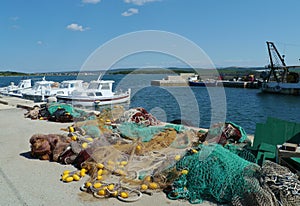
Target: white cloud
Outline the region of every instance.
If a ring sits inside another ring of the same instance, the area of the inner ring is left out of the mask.
[[[139,9],[131,8],[129,9],[121,14],[123,15],[121,16],[126,16],[126,17],[136,14],[138,14],[139,11],[137,10]]]
[[[125,3],[130,3],[141,6],[142,5],[146,4],[147,3],[158,1],[161,1],[159,0],[124,0]]]
[[[101,0],[82,0],[82,3],[92,4],[96,4],[101,2]]]
[[[65,28],[73,31],[78,31],[82,32],[88,30],[89,28],[90,27],[85,27],[85,28],[81,25],[75,24],[77,23],[74,23],[70,24]]]

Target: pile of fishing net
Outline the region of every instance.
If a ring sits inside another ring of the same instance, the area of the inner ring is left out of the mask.
[[[227,149],[218,144],[207,144],[209,145],[202,144],[195,149],[187,153],[180,161],[176,163],[176,170],[181,173],[180,177],[172,183],[172,188],[167,194],[170,199],[184,199],[188,200],[192,203],[201,203],[204,199],[211,200],[221,203],[226,203],[231,202],[233,198],[243,196],[244,191],[248,191],[255,192],[255,188],[252,183],[247,180],[250,179],[257,180],[256,178],[260,169],[258,165],[245,160]]]
[[[61,145],[59,157],[55,153],[55,160],[65,164],[73,164],[78,170],[63,172],[60,179],[64,182],[78,181],[84,178],[85,182],[81,185],[81,190],[91,194],[97,198],[103,198],[114,197],[127,202],[136,201],[144,195],[148,195],[154,192],[164,191],[169,199],[182,199],[187,200],[191,203],[201,203],[204,199],[221,203],[229,203],[233,205],[276,205],[280,202],[284,205],[298,205],[298,201],[300,185],[298,180],[284,168],[276,164],[266,163],[263,167],[257,166],[255,156],[246,149],[249,142],[243,129],[234,123],[228,123],[218,124],[207,131],[180,125],[160,122],[143,108],[135,108],[125,111],[123,107],[105,108],[91,119],[77,122],[65,130],[67,134],[59,139],[68,141],[62,144],[53,144],[52,140],[46,137],[40,142],[42,138],[32,137],[32,139],[40,139],[36,143],[32,140],[32,149],[41,145],[48,149]],[[49,141],[47,145],[44,141]],[[289,185],[288,190],[285,185]]]
[[[138,124],[142,124],[146,126],[150,126],[157,125],[160,123],[153,115],[147,112],[144,108],[139,107],[137,108],[133,108],[126,111],[124,113],[120,118],[120,122],[133,122]]]
[[[180,161],[176,163],[176,171],[182,173],[171,185],[166,191],[168,198],[173,199],[185,199],[194,204],[200,203],[204,200],[209,200],[214,202],[231,204],[237,206],[251,205],[262,206],[268,205],[281,206],[295,206],[300,204],[300,182],[297,175],[293,174],[288,168],[279,165],[273,162],[267,161],[261,167],[253,162],[253,155],[245,149],[237,149],[236,146],[228,145],[224,147],[218,144],[202,144],[196,149],[189,151],[185,155]]]
[[[88,119],[90,119],[94,114],[92,113],[88,113],[82,110],[75,108],[71,105],[62,103],[50,103],[48,104],[43,104],[39,107],[40,106],[35,106],[34,108],[29,110],[24,116],[27,118],[36,119],[47,120],[57,122],[65,122],[82,121]]]

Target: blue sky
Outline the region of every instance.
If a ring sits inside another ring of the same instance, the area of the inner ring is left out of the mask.
[[[170,32],[181,36],[193,42],[203,49],[217,67],[238,66],[264,66],[268,64],[268,59],[265,41],[274,41],[281,53],[286,54],[286,61],[288,65],[299,65],[300,51],[300,29],[299,25],[300,9],[300,1],[296,0],[281,1],[277,0],[253,0],[249,1],[235,0],[25,0],[1,0],[0,5],[0,71],[8,70],[26,72],[63,71],[79,70],[85,61],[97,48],[116,37],[132,32],[144,30],[156,30]],[[184,66],[179,62],[168,56],[148,54],[150,55],[139,55],[135,58],[130,58],[115,65],[116,67],[165,66]]]

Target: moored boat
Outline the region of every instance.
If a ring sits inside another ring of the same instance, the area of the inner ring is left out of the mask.
[[[112,86],[114,82],[115,81],[109,80],[97,80],[95,81],[91,81],[87,89],[76,90],[70,95],[57,95],[56,97],[58,102],[63,102],[71,104],[75,106],[91,107],[104,105],[121,103],[128,102],[130,99],[131,90],[129,89],[125,92],[113,92],[112,90]]]
[[[45,95],[46,90],[50,90],[51,89],[55,86],[55,82],[53,81],[49,81],[45,80],[45,77],[43,77],[42,81],[39,81],[35,82],[34,86],[30,89],[23,91],[22,92],[22,96],[23,98],[32,100],[36,102],[44,101],[48,96]]]
[[[18,85],[16,85],[12,82],[9,86],[1,88],[0,89],[0,93],[4,95],[19,97],[22,97],[22,92],[23,92],[31,88],[32,87],[31,83],[31,79],[23,79],[22,81],[21,79]]]
[[[273,42],[266,42],[267,44],[270,61],[270,65],[267,66],[270,70],[270,71],[264,75],[264,81],[261,88],[262,92],[282,94],[296,95],[300,95],[300,86],[299,75],[298,73],[289,71],[290,66],[286,66],[284,59],[284,56],[281,56]]]

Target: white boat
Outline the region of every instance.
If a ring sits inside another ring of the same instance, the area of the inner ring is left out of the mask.
[[[84,85],[83,80],[66,80],[60,83],[58,88],[54,88],[48,89],[45,90],[45,96],[46,98],[52,96],[60,95],[63,96],[67,96],[71,95],[74,90],[78,90],[85,89]]]
[[[36,101],[45,101],[47,98],[52,97],[58,95],[67,96],[71,95],[74,90],[76,90],[85,89],[84,85],[83,80],[66,80],[60,83],[58,88],[54,86],[55,82],[51,81],[46,81],[44,77],[42,81],[38,81],[30,91],[28,90],[23,93],[24,98],[29,99]]]
[[[267,42],[269,56],[270,58],[270,65],[268,65],[268,66],[270,70],[268,73],[264,73],[262,76],[264,79],[261,90],[262,90],[262,92],[282,94],[296,95],[300,95],[300,87],[299,74],[295,72],[291,72],[290,73],[289,68],[293,68],[290,66],[286,66],[285,62],[284,61],[284,56],[281,56],[274,44],[273,42]]]
[[[35,82],[34,86],[30,89],[26,90],[22,92],[22,97],[26,99],[34,100],[35,102],[39,102],[44,101],[47,97],[45,94],[45,93],[47,90],[51,90],[55,85],[55,82],[53,81],[47,81],[46,82],[45,77],[41,80],[43,81],[39,81]]]
[[[9,86],[1,88],[0,89],[0,93],[4,95],[19,97],[22,97],[22,92],[23,92],[31,88],[32,87],[31,83],[31,79],[25,79],[20,81],[18,85],[16,85],[12,82]]]
[[[57,95],[56,97],[58,102],[63,102],[71,104],[75,106],[91,107],[104,105],[122,103],[127,102],[130,100],[130,96],[131,90],[129,89],[125,92],[117,92],[117,93],[112,91],[112,88],[114,81],[110,80],[99,80],[98,78],[98,80],[90,82],[88,88],[86,89],[78,90],[74,90],[72,94],[70,95]]]

